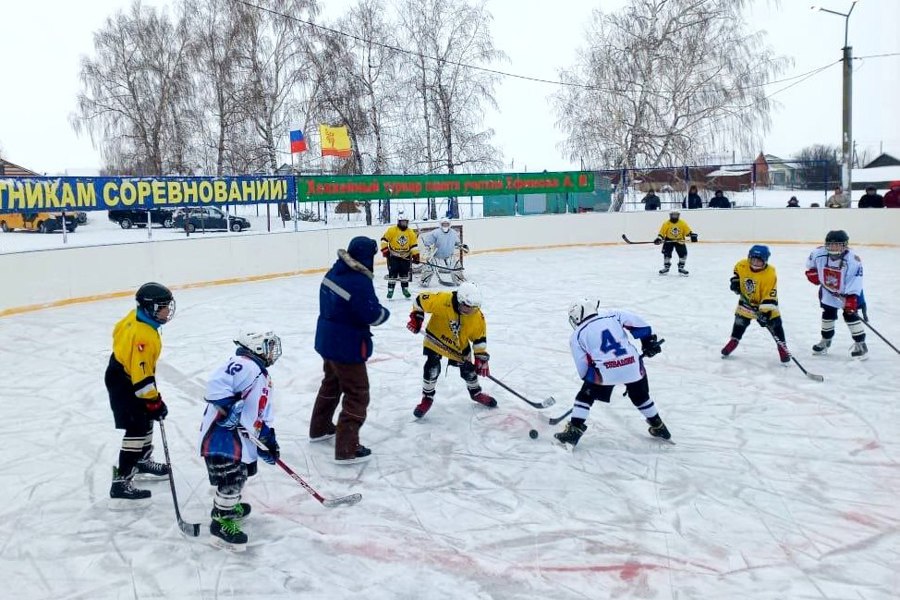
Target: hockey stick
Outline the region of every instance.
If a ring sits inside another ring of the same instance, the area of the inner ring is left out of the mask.
[[[320,494],[310,485],[279,458],[275,462],[281,468],[293,479],[325,507],[332,508],[338,506],[345,505],[350,506],[358,503],[362,498],[361,494],[356,493],[341,497],[328,499],[324,497]],[[240,432],[260,449],[268,451],[267,446],[257,438],[249,433],[245,428],[239,427]]]
[[[535,402],[530,400],[517,392],[493,376],[489,374],[486,377],[507,391],[536,409],[541,409],[549,407],[555,404],[555,399],[551,396],[541,402]],[[452,360],[459,362],[469,362],[465,358],[439,339],[426,331],[423,332],[427,339],[438,345],[451,356]]]
[[[573,408],[569,408],[567,411],[558,417],[552,418],[549,419],[549,425],[556,425],[563,421],[567,417],[573,412]]]
[[[622,234],[622,238],[626,243],[635,245],[640,244],[652,244],[655,242],[653,241],[635,241],[629,240],[627,236],[624,234]]]
[[[167,467],[169,471],[169,480],[172,497],[174,505],[177,523],[181,531],[186,535],[193,537],[198,537],[200,532],[200,523],[189,523],[184,520],[181,515],[174,483],[173,474],[165,430],[164,423],[160,419],[159,424],[160,433]]]
[[[448,267],[440,265],[435,263],[430,262],[421,263],[424,265],[430,266],[436,269],[449,272],[455,272],[462,271],[465,269],[462,267]]]
[[[824,378],[822,375],[813,373],[807,371],[788,349],[785,341],[781,340],[767,323],[766,328],[772,336],[778,346],[785,352],[786,352],[791,359],[798,367],[809,379],[819,382],[823,382]]]
[[[884,342],[897,353],[900,354],[900,351],[883,336],[872,326],[868,322],[865,318],[861,322],[867,327],[874,333]]]

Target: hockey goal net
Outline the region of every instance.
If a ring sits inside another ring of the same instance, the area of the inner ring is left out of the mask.
[[[418,244],[419,251],[423,262],[427,256],[427,251],[422,238],[427,233],[439,229],[439,225],[426,225],[416,224],[416,230],[419,241]],[[450,264],[454,264],[458,261],[459,267],[464,267],[464,257],[465,253],[462,248],[458,247],[454,251],[449,260]],[[451,225],[452,229],[456,230],[459,235],[459,241],[460,245],[465,244],[464,231],[463,225],[459,224]],[[413,271],[418,273],[421,268],[421,265],[414,265]]]

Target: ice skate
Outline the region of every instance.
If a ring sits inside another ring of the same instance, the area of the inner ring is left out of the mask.
[[[309,435],[309,443],[316,443],[326,441],[334,438],[336,434],[336,427],[332,424],[327,431],[319,435]]]
[[[389,287],[386,297],[388,299],[392,299],[394,294],[394,289],[390,288]]]
[[[661,275],[665,275],[669,272],[670,268],[669,266],[664,266],[663,268],[659,270],[659,274]]]
[[[225,510],[214,507],[210,512],[211,519],[216,520],[217,518],[228,519],[236,521],[240,521],[248,517],[252,511],[251,504],[240,502],[231,509],[229,510]]]
[[[586,424],[578,426],[570,421],[566,426],[565,430],[554,434],[554,437],[559,443],[572,449],[577,445],[580,439],[585,432],[587,427]]]
[[[113,467],[113,477],[109,495],[112,500],[121,501],[130,501],[125,503],[119,502],[113,503],[114,506],[123,507],[127,507],[131,501],[139,501],[134,504],[136,506],[145,505],[141,501],[149,499],[152,495],[150,491],[134,488],[132,482],[133,474],[128,476],[122,476],[117,467]]]
[[[728,357],[737,347],[740,341],[736,338],[732,337],[721,350],[721,354],[723,358]]]
[[[411,296],[411,294],[408,288],[404,287],[400,289],[402,293],[405,298],[410,298]]]
[[[867,346],[865,342],[855,342],[851,347],[850,351],[851,357],[857,360],[866,360],[868,357],[868,351]]]
[[[136,479],[149,481],[152,480],[168,480],[170,473],[168,465],[151,460],[152,447],[150,450],[146,451],[143,458],[136,464]]]
[[[671,435],[663,421],[658,415],[647,420],[647,423],[651,426],[647,429],[651,436],[669,441],[671,439]]]
[[[819,342],[812,346],[813,354],[818,355],[822,355],[826,354],[831,344],[831,340],[823,338]]]
[[[497,401],[491,396],[484,392],[479,392],[470,397],[474,402],[478,403],[490,408],[493,408],[497,406]]]
[[[249,537],[241,531],[239,523],[235,520],[222,517],[213,517],[210,527],[210,532],[212,536],[212,542],[215,546],[235,552],[242,552],[246,550],[246,545]]]
[[[358,445],[354,456],[342,458],[336,456],[334,460],[335,463],[344,465],[351,464],[357,464],[365,462],[371,459],[372,453],[370,449],[362,445]]]
[[[423,396],[421,401],[415,408],[413,412],[414,416],[419,419],[423,417],[431,408],[434,400],[433,397]]]
[[[782,344],[778,344],[777,347],[780,360],[782,364],[786,365],[790,362],[791,356],[786,346]]]
[[[689,275],[689,271],[688,271],[682,267],[679,267],[678,270],[679,275],[683,276],[687,276]]]

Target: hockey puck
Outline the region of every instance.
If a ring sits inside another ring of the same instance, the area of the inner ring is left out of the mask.
[[[537,439],[539,435],[538,431],[534,429],[532,429],[529,431],[529,435],[531,439]]]

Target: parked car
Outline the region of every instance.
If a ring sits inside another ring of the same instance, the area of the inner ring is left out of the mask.
[[[139,227],[146,227],[147,223],[147,215],[149,211],[151,223],[160,225],[166,228],[172,228],[174,220],[173,217],[174,211],[170,209],[155,208],[157,209],[139,209],[109,210],[109,220],[117,223],[124,229],[129,229],[134,226]]]
[[[37,231],[41,233],[50,233],[62,229],[63,225],[62,215],[58,213],[36,212],[28,212],[0,214],[0,230],[7,232],[11,230],[18,229],[29,231]],[[74,232],[78,225],[76,217],[73,213],[65,213],[65,224],[68,232]]]
[[[216,207],[209,206],[192,208],[177,212],[173,223],[176,228],[183,228],[190,233],[198,230],[229,230],[237,232],[250,228],[251,224],[247,219],[237,216],[230,216],[226,222],[226,213]]]
[[[77,223],[80,225],[87,223],[88,217],[87,212],[83,211],[76,211],[75,214]]]

